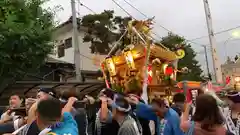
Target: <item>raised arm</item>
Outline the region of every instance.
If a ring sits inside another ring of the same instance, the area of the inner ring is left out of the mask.
[[[103,97],[100,97],[101,102],[100,115],[100,121],[102,122],[106,122],[108,119],[109,114],[108,105],[107,98],[105,96],[101,96]]]
[[[180,127],[182,131],[187,132],[190,126],[189,115],[190,109],[190,105],[191,104],[187,103],[185,104],[185,108],[180,120]]]
[[[67,104],[66,104],[62,110],[62,113],[68,112],[72,112],[71,111],[73,107],[73,105],[77,100],[78,99],[74,97],[70,97],[68,100]]]
[[[28,112],[27,124],[31,124],[32,122],[36,120],[36,114],[37,106],[38,102],[35,102],[31,107]]]
[[[144,118],[144,119],[156,121],[157,120],[157,116],[155,112],[153,110],[151,106],[141,103],[138,103],[136,107],[136,108],[135,112],[137,116]]]
[[[139,99],[138,98],[134,96],[132,96],[124,98],[131,104],[135,104],[136,105],[136,109],[135,111],[136,115],[145,119],[150,120],[156,121],[157,120],[157,116],[155,112],[153,111],[152,107],[143,103],[139,102]]]

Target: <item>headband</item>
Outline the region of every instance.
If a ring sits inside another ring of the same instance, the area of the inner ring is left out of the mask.
[[[121,112],[129,112],[131,110],[131,106],[129,104],[128,107],[129,108],[125,108],[121,107],[114,102],[111,104],[111,107],[116,109],[120,111]]]

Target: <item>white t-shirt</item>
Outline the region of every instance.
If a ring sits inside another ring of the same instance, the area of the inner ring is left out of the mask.
[[[14,127],[15,130],[19,128],[20,122],[23,122],[20,120],[22,119],[18,117],[20,116],[16,116],[15,113],[16,112],[12,112],[10,116],[13,121]],[[3,113],[1,116],[1,121],[5,116],[6,114],[7,116],[7,112]]]
[[[17,119],[18,117],[19,116],[15,116],[15,112],[12,112],[10,116],[13,120],[13,121]],[[1,116],[1,121],[5,116],[6,114],[7,116],[7,112],[3,113]]]

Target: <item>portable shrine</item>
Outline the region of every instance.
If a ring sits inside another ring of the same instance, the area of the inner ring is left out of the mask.
[[[158,94],[164,96],[171,95],[175,85],[176,78],[177,72],[181,72],[187,69],[182,69],[181,71],[177,70],[177,64],[179,59],[183,58],[185,54],[184,50],[180,48],[175,51],[171,51],[167,48],[160,44],[155,44],[151,39],[150,33],[151,29],[150,27],[151,20],[145,21],[134,21],[129,23],[127,35],[126,36],[131,40],[131,44],[125,46],[123,50],[119,53],[115,55],[107,57],[102,63],[102,69],[104,73],[105,80],[107,80],[108,85],[117,91],[128,92],[128,87],[134,87],[135,83],[128,83],[133,82],[132,79],[141,84],[143,89],[138,90],[146,90],[148,94],[147,94],[150,98],[154,95]],[[131,86],[125,86],[127,85],[133,85]]]

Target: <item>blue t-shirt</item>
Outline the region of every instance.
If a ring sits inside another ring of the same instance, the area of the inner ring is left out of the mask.
[[[53,134],[60,135],[78,135],[78,131],[77,124],[72,115],[70,114],[72,113],[66,112],[63,115],[63,119],[62,124],[61,126],[55,129],[51,130],[51,132],[47,134],[49,134],[49,135]]]
[[[161,120],[160,123],[160,133],[162,133],[165,135],[183,135],[183,133],[180,129],[180,119],[177,113],[177,112],[170,108],[169,108],[166,114],[165,115],[164,119]],[[164,131],[162,132],[161,131],[162,129]]]
[[[184,135],[180,128],[180,119],[177,113],[172,109],[170,107],[164,117],[164,119],[160,120],[159,118],[153,110],[151,106],[143,104],[144,103],[139,103],[137,106],[136,111],[136,115],[145,119],[151,120],[155,121],[156,127],[156,129],[157,135]]]

